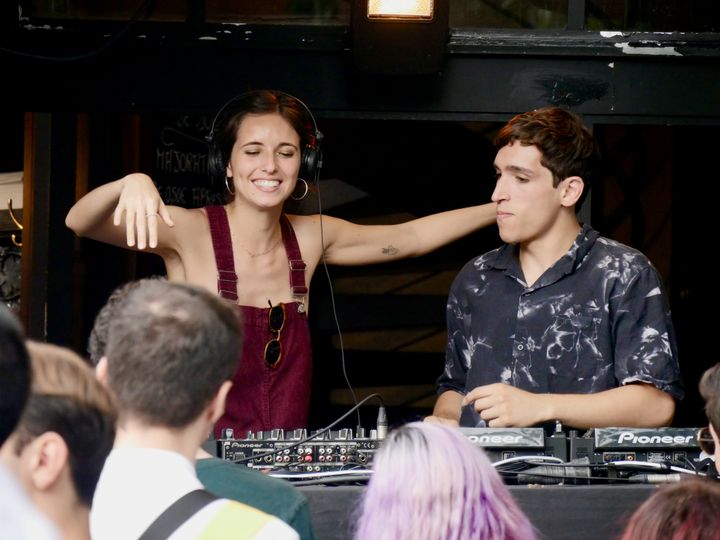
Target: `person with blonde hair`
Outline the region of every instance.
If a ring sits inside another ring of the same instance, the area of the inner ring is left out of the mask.
[[[537,538],[533,526],[512,497],[508,489],[482,449],[475,446],[456,429],[442,424],[423,422],[411,422],[391,431],[373,460],[373,473],[358,511],[357,528],[354,532],[354,540],[531,540]]]
[[[114,442],[116,416],[114,404],[110,394],[96,378],[90,366],[71,350],[51,344],[29,341],[27,345],[31,360],[33,377],[30,396],[16,429],[0,450],[0,460],[16,472],[33,502],[57,527],[63,538],[76,540],[89,539],[89,513],[98,478]]]

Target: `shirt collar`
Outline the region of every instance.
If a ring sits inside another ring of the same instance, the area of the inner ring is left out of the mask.
[[[585,257],[595,243],[599,233],[587,224],[582,224],[581,229],[570,248],[552,267],[548,269],[534,285],[533,289],[544,286],[556,281],[565,274],[571,273],[582,264]],[[508,275],[516,279],[520,279],[522,275],[519,259],[517,245],[511,244],[505,244],[499,248],[489,253],[482,262],[485,266],[503,271]]]

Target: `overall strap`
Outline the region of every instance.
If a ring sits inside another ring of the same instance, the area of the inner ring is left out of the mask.
[[[218,292],[221,297],[234,301],[238,300],[237,289],[237,279],[232,248],[232,242],[227,214],[223,206],[216,205],[205,207],[208,218],[218,274]],[[280,220],[283,245],[288,256],[290,285],[294,297],[299,297],[300,304],[304,306],[304,297],[308,292],[305,280],[305,273],[306,265],[302,258],[294,230],[289,220],[285,214],[281,214]]]
[[[299,298],[300,305],[304,306],[304,298],[308,291],[306,284],[305,277],[306,264],[302,259],[297,239],[292,226],[286,215],[282,214],[280,220],[283,242],[288,258],[289,264],[290,284],[293,296]]]
[[[143,533],[138,540],[165,540],[180,526],[206,505],[218,499],[219,498],[204,489],[196,489],[179,498],[163,511]]]
[[[232,242],[227,214],[224,207],[219,205],[205,207],[209,223],[216,264],[218,272],[217,281],[218,294],[222,297],[236,302],[238,298],[237,289],[237,275],[235,271],[235,267],[232,246]]]

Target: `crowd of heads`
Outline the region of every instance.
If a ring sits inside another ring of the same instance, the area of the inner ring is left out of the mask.
[[[6,310],[0,310],[0,383],[3,392],[1,423],[4,455],[19,461],[45,433],[55,433],[67,447],[71,480],[80,500],[89,507],[103,463],[112,446],[116,423],[115,403],[121,412],[153,425],[182,426],[197,416],[213,395],[209,390],[232,378],[241,342],[240,322],[232,305],[198,288],[150,278],[119,287],[98,315],[88,348],[94,364],[106,358],[112,395],[98,382],[88,364],[69,349],[26,340],[15,317]],[[373,461],[374,472],[357,511],[355,540],[464,538],[520,540],[537,538],[536,532],[484,452],[454,428],[435,423],[412,422],[391,430]],[[663,488],[644,502],[630,518],[621,540],[716,539],[720,512],[720,483],[692,478]],[[720,363],[706,371],[699,384],[714,435],[720,426]]]

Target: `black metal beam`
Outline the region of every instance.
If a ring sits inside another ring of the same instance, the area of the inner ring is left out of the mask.
[[[584,30],[585,26],[586,0],[568,0],[568,7],[567,30]]]

